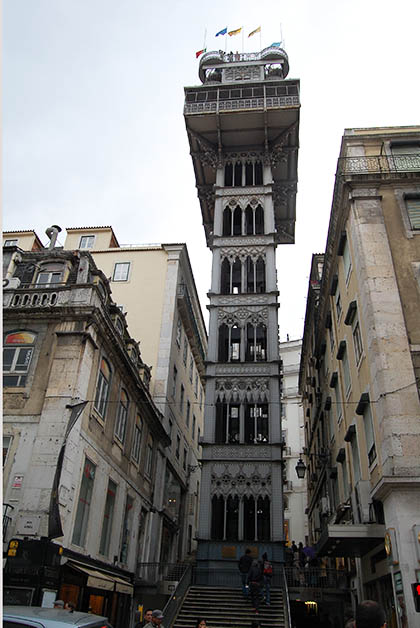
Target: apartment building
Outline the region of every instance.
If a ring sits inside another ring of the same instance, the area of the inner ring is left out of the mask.
[[[353,599],[371,598],[380,601],[387,611],[389,625],[414,626],[417,620],[411,585],[420,581],[420,415],[419,392],[420,368],[420,126],[363,129],[347,129],[344,134],[338,162],[326,251],[312,257],[299,384],[304,403],[309,529],[311,542],[315,544],[318,555],[345,562],[353,570]]]
[[[138,564],[154,559],[160,550],[160,512],[164,509],[166,454],[169,440],[161,413],[153,401],[148,386],[151,371],[143,361],[137,343],[129,333],[125,318],[112,298],[109,281],[97,267],[88,251],[67,251],[55,246],[59,228],[51,227],[51,243],[45,249],[34,232],[4,233],[3,321],[4,325],[3,375],[3,498],[7,513],[3,520],[7,555],[3,593],[5,602],[51,606],[56,596],[74,603],[78,609],[108,616],[115,626],[125,626],[130,621],[132,600],[136,600]]]
[[[132,334],[139,339],[143,359],[151,367],[150,390],[153,399],[163,416],[163,422],[171,441],[166,453],[165,490],[164,507],[161,513],[161,551],[149,560],[168,563],[191,558],[195,550],[199,508],[201,437],[203,433],[204,399],[204,362],[207,349],[207,335],[186,244],[165,244],[150,246],[132,245],[120,246],[112,226],[98,227],[66,228],[65,250],[89,251],[98,266],[109,279],[113,295]]]

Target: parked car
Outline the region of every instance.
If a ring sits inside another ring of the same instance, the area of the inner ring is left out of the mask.
[[[83,628],[112,628],[106,617],[76,611],[70,612],[64,609],[38,607],[32,606],[3,606],[3,628],[68,628],[75,626]]]

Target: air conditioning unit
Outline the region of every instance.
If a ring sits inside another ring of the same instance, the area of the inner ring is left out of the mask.
[[[3,288],[6,289],[16,289],[20,287],[21,281],[18,277],[13,277],[9,279],[3,279]]]

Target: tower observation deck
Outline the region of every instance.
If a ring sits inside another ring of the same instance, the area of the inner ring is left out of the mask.
[[[201,57],[199,67],[200,86],[185,87],[184,113],[207,243],[213,254],[209,310],[210,314],[208,351],[206,365],[206,401],[203,442],[198,559],[203,581],[210,582],[212,569],[232,567],[246,547],[251,547],[256,555],[266,551],[274,562],[283,560],[284,523],[283,516],[283,484],[286,479],[282,456],[283,438],[281,427],[281,374],[278,332],[278,297],[275,253],[277,245],[294,243],[294,236],[300,104],[298,79],[287,79],[289,64],[286,52],[276,45],[255,53],[208,52]]]

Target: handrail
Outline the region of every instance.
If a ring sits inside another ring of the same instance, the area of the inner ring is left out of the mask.
[[[283,588],[284,596],[284,607],[285,605],[286,614],[287,628],[291,628],[291,614],[289,598],[288,586],[286,577],[285,573],[285,569],[283,565],[282,565],[281,569],[282,573]]]
[[[183,602],[184,598],[192,579],[193,564],[190,564],[186,566],[185,570],[178,583],[174,591],[168,601],[163,610],[163,614],[165,618],[165,623],[167,628],[171,628],[173,625],[179,610]]]
[[[403,172],[420,170],[420,153],[408,154],[370,155],[339,157],[337,167],[337,175],[342,176],[357,174],[379,174],[393,172],[399,173]]]

